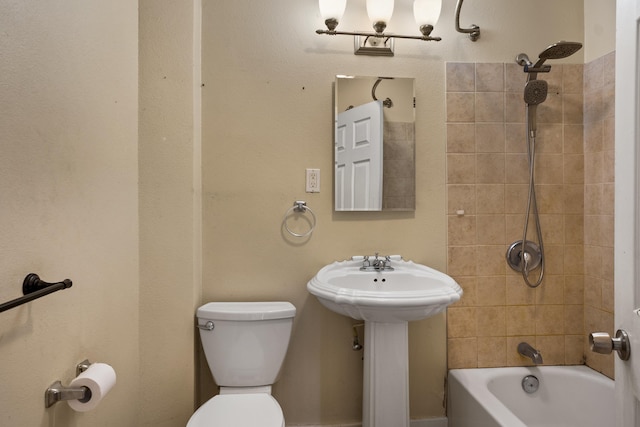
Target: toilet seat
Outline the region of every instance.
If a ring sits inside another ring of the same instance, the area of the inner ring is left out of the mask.
[[[278,402],[268,393],[256,393],[254,394],[231,394],[217,395],[205,403],[193,414],[186,427],[285,427],[283,414]]]

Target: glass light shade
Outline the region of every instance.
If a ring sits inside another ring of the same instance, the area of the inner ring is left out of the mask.
[[[371,22],[374,24],[377,22],[381,22],[388,23],[393,13],[394,4],[394,0],[367,0],[366,3],[367,12]]]
[[[435,26],[439,18],[441,11],[442,4],[440,0],[415,0],[413,5],[414,13],[414,17],[416,22],[419,26],[426,25],[431,25]]]
[[[319,7],[321,16],[325,20],[330,19],[334,19],[338,21],[342,18],[346,7],[346,0],[319,0]]]

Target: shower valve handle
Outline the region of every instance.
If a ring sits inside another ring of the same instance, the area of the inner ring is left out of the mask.
[[[615,338],[611,338],[610,334],[603,332],[594,332],[589,334],[589,342],[591,351],[602,354],[609,354],[613,351],[616,351],[621,360],[628,360],[630,356],[630,344],[628,334],[622,329],[617,330]]]

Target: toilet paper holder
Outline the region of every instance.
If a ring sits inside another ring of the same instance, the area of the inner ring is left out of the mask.
[[[91,390],[87,387],[64,387],[60,380],[56,381],[47,388],[45,392],[45,408],[49,408],[59,401],[72,400],[78,400],[84,403],[91,399]],[[76,366],[76,376],[88,369],[91,364],[86,358]]]

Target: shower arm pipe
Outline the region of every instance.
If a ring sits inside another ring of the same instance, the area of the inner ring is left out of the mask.
[[[19,306],[57,291],[72,287],[72,282],[70,279],[66,279],[61,282],[55,283],[50,283],[42,281],[36,273],[30,273],[25,278],[23,282],[23,296],[4,303],[0,304],[0,313]]]
[[[477,24],[472,24],[470,28],[460,28],[460,16],[463,0],[457,0],[455,16],[455,28],[457,32],[469,34],[469,38],[474,42],[480,38],[480,28]]]
[[[521,53],[514,58],[518,64],[523,67],[523,71],[528,74],[528,80],[535,80],[538,73],[549,73],[551,69],[551,65],[543,65],[544,60],[540,60],[535,64],[532,63],[529,58],[525,53]]]

